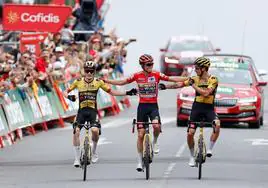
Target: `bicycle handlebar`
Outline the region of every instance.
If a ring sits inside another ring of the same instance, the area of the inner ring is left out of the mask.
[[[215,123],[216,122],[204,122],[200,121],[196,122],[192,121],[189,121],[189,125],[191,122],[192,124],[205,125],[213,125],[214,127]]]
[[[154,124],[158,124],[160,123],[156,123],[146,122],[137,122],[134,124],[149,124],[150,125]]]
[[[95,124],[77,124],[79,123],[75,124],[83,127],[86,129],[89,129],[93,127],[94,127]]]
[[[214,134],[216,132],[215,129],[216,126],[215,121],[211,122],[207,122],[201,121],[198,122],[190,121],[187,123],[191,124],[195,124],[201,126],[199,127],[204,127],[206,125],[211,125],[213,129]]]
[[[135,131],[135,125],[140,124],[154,125],[155,124],[156,125],[160,123],[145,122],[137,122],[136,119],[133,119],[132,126],[132,133],[136,132]]]

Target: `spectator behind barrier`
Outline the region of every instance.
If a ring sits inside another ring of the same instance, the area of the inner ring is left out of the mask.
[[[103,35],[104,29],[101,28],[91,36],[87,43],[82,43],[78,41],[62,42],[63,36],[59,33],[54,34],[49,33],[49,35],[42,45],[42,50],[40,55],[36,57],[36,55],[27,51],[21,54],[19,53],[17,49],[10,49],[7,54],[6,48],[0,48],[0,96],[4,96],[6,91],[13,88],[17,88],[22,98],[25,99],[27,93],[32,95],[29,89],[32,89],[37,97],[38,88],[37,85],[39,83],[41,87],[50,92],[55,83],[61,82],[66,84],[70,81],[81,76],[81,67],[87,58],[87,57],[97,63],[97,70],[100,76],[115,72],[119,75],[123,75],[123,64],[126,63],[126,57],[127,53],[126,46],[131,42],[136,41],[132,39],[126,41],[117,37],[114,29],[107,35]]]

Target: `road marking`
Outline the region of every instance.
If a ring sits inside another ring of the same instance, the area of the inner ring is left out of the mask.
[[[112,143],[111,141],[107,141],[107,138],[103,137],[100,137],[98,143],[98,145],[113,144]]]
[[[171,174],[173,170],[176,165],[176,163],[170,163],[167,169],[165,170],[164,175],[163,177],[166,178],[168,178],[170,174]]]
[[[176,121],[176,117],[166,117],[162,119],[161,118],[161,123],[164,124],[166,124]]]
[[[174,163],[170,163],[167,168],[164,172],[164,176],[163,176],[164,178],[168,178],[170,174],[171,174],[173,170],[176,165],[176,163],[172,162]],[[186,147],[186,143],[184,143],[179,149],[176,153],[175,156],[176,158],[180,158],[182,155]]]
[[[177,152],[175,156],[177,158],[181,157],[181,156],[185,149],[187,144],[185,143],[184,143]]]
[[[165,187],[166,186],[165,183],[167,180],[167,179],[173,171],[176,165],[176,164],[174,161],[173,163],[169,163],[169,164],[167,168],[164,172],[163,178],[164,178],[161,183],[160,182],[159,188]],[[180,158],[185,150],[187,146],[187,142],[185,142],[179,149],[176,153],[175,156],[176,158]],[[206,129],[205,132],[206,133],[210,130]]]
[[[243,141],[248,142],[252,142],[250,143],[254,146],[259,145],[268,145],[268,139],[259,138],[261,139],[258,138],[256,139],[246,139]]]

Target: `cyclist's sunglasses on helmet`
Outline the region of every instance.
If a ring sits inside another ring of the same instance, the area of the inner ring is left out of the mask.
[[[145,66],[149,67],[154,65],[154,63],[146,63]]]
[[[86,73],[90,73],[89,72],[92,74],[96,71],[93,69],[84,69],[85,74]]]

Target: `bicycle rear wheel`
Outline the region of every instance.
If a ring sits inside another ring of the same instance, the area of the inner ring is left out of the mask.
[[[144,164],[146,172],[146,179],[147,181],[150,177],[150,142],[149,135],[145,135],[145,151],[144,160]]]
[[[83,162],[83,171],[84,169],[83,174],[83,181],[86,181],[87,169],[88,161],[88,157],[90,148],[89,147],[89,141],[88,137],[86,137],[84,143],[84,147]]]
[[[198,179],[201,179],[202,177],[202,170],[203,156],[203,148],[204,150],[203,145],[203,140],[202,136],[199,140],[198,146],[199,148],[198,157],[197,161],[198,163]]]

